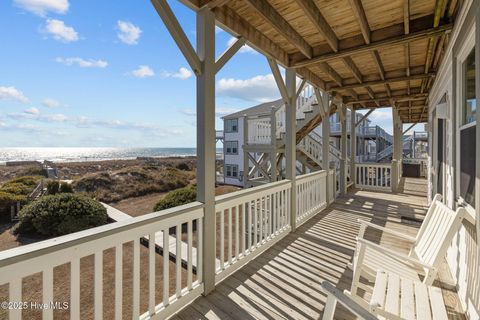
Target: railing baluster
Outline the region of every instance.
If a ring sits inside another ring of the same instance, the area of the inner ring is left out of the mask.
[[[197,269],[197,278],[199,283],[203,283],[203,218],[199,218],[197,222],[197,266],[196,271]],[[217,270],[217,265],[216,268]]]
[[[224,215],[225,213],[223,209],[220,212],[220,256],[220,262],[221,270],[224,270],[224,261],[225,261],[224,257],[224,253],[225,249],[224,242],[225,235],[224,234],[225,225],[224,220]]]
[[[133,240],[133,299],[133,303],[132,310],[133,318],[135,319],[139,318],[140,312],[139,308],[140,300],[140,243],[139,239]]]
[[[182,241],[181,237],[182,237],[181,227],[181,223],[176,226],[176,275],[175,273],[176,281],[176,296],[178,299],[181,295],[181,285],[182,277],[181,273],[182,255],[182,246],[181,248]]]
[[[71,276],[70,282],[71,286],[70,291],[71,291],[70,302],[70,315],[71,319],[80,319],[80,257],[76,257],[71,261],[70,272],[70,278]]]
[[[228,208],[228,252],[228,263],[231,264],[232,260],[232,248],[233,244],[232,237],[232,208]]]
[[[246,229],[247,229],[245,224],[246,222],[246,216],[245,218],[247,211],[247,206],[245,202],[243,202],[242,207],[242,217],[241,221],[242,231],[241,242],[242,244],[241,249],[241,253],[244,254],[245,254],[246,241]]]
[[[22,278],[18,278],[11,281],[10,280],[9,287],[9,302],[17,304],[20,304],[22,301]],[[19,307],[12,307],[14,308],[9,308],[9,319],[14,320],[21,320],[22,318],[22,309]]]
[[[251,251],[252,241],[252,210],[252,202],[250,201],[248,201],[248,239],[248,243],[247,248],[248,246],[248,251]]]
[[[43,303],[45,304],[53,302],[53,270],[52,268],[48,268],[42,271],[42,279],[43,299]],[[43,314],[43,319],[53,319],[53,308],[44,308],[42,312]]]
[[[167,229],[163,230],[163,303],[164,307],[168,306],[169,304],[169,298],[170,296],[169,289],[170,280],[169,273],[169,229],[168,227]]]
[[[122,314],[123,292],[123,244],[118,244],[115,248],[115,320],[122,320]]]
[[[240,221],[239,217],[240,213],[240,205],[236,205],[238,206],[235,206],[235,256],[237,260],[239,257],[239,225]]]
[[[255,199],[254,202],[253,214],[254,222],[253,224],[254,228],[254,238],[253,242],[254,248],[256,248],[258,241],[257,233],[258,225],[258,220],[257,203],[257,199]]]
[[[192,259],[192,249],[193,251],[192,245],[193,229],[192,225],[193,223],[192,221],[188,221],[187,226],[187,243],[188,247],[187,264],[187,287],[189,292],[192,288],[193,272]]]
[[[155,233],[150,233],[148,237],[149,237],[149,292],[148,290],[149,296],[149,314],[152,315],[155,313],[155,278],[156,280],[155,267],[156,256],[155,247]]]
[[[94,271],[95,269],[94,278],[94,306],[95,314],[94,316],[96,320],[99,320],[103,318],[103,251],[95,253],[94,264]]]

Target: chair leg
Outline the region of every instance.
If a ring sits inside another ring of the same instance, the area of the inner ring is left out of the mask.
[[[357,251],[358,249],[358,254],[356,258],[354,258],[354,266],[353,271],[352,284],[350,293],[353,297],[357,295],[358,286],[360,279],[365,252],[365,248],[363,244],[358,244]]]
[[[337,300],[332,294],[328,294],[327,297],[326,304],[325,306],[323,315],[322,320],[333,320],[337,302]]]

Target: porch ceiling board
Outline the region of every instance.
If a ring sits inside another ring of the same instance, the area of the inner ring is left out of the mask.
[[[245,38],[248,44],[270,57],[276,59],[282,66],[297,68],[299,75],[322,89],[331,89],[350,102],[356,99],[365,100],[365,96],[371,100],[365,105],[355,107],[382,107],[385,101],[376,101],[375,96],[395,96],[394,91],[406,95],[422,90],[427,94],[436,78],[416,78],[421,74],[435,74],[443,54],[444,34],[449,33],[453,26],[460,1],[447,1],[447,5],[442,5],[440,20],[438,5],[439,0],[423,0],[409,1],[408,16],[406,13],[405,0],[339,0],[335,1],[319,0],[238,0],[234,1],[212,0],[180,0],[196,10],[203,6],[208,6],[214,10],[219,25],[234,33],[235,36]],[[383,78],[388,79],[404,78],[386,83],[375,83]],[[432,38],[437,38],[432,49]],[[406,121],[410,118],[402,116],[402,121]],[[425,68],[427,59],[430,67]],[[409,72],[414,78],[407,78]]]

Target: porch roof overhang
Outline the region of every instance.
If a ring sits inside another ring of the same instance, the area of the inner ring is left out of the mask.
[[[401,121],[405,123],[427,122],[428,118],[428,93],[435,80],[435,75],[443,56],[460,2],[456,0],[340,0],[333,1],[316,0],[179,0],[195,11],[206,7],[214,12],[217,25],[246,40],[248,44],[267,56],[276,60],[284,67],[295,68],[298,75],[320,89],[331,93],[357,109],[365,109],[394,106],[398,108]]]

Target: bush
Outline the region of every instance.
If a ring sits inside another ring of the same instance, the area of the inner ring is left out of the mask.
[[[183,162],[179,163],[176,167],[177,169],[185,171],[189,171],[191,170],[189,165],[185,162]]]
[[[48,236],[59,236],[87,229],[105,224],[108,218],[106,209],[98,202],[89,198],[67,193],[62,194],[46,196],[26,206],[20,211],[19,216],[20,221],[15,230],[16,233],[36,233]]]
[[[71,184],[67,183],[61,183],[60,186],[59,192],[62,193],[73,193],[73,188]]]
[[[55,181],[49,181],[47,184],[47,193],[50,195],[54,195],[58,193],[60,188],[59,182]]]
[[[196,200],[197,193],[195,189],[191,187],[184,188],[178,189],[168,193],[165,197],[156,204],[153,211],[158,211],[174,207],[181,205],[190,203]]]
[[[4,183],[3,187],[1,188],[6,187],[12,184],[20,184],[34,188],[35,187],[36,187],[39,181],[42,177],[36,176],[23,176],[21,177],[12,179]]]
[[[31,193],[32,191],[32,187],[19,183],[10,183],[8,184],[3,186],[0,190],[0,191],[14,195],[27,195]]]

